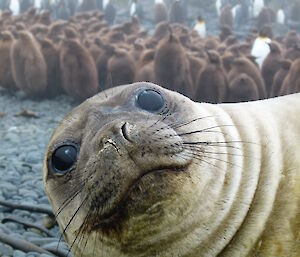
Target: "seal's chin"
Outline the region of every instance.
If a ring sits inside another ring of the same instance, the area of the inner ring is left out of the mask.
[[[128,217],[132,217],[140,215],[145,215],[149,209],[159,202],[166,200],[172,196],[178,185],[178,183],[176,183],[177,177],[187,173],[188,165],[184,167],[161,168],[149,171],[142,175],[130,184],[116,207],[111,209],[103,215],[99,215],[99,210],[95,209],[92,213],[96,213],[90,222],[90,231],[96,231],[101,230],[105,232],[108,232],[112,230],[119,230]]]

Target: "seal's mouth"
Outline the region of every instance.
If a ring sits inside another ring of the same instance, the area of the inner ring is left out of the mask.
[[[108,231],[114,228],[116,229],[120,224],[122,220],[126,217],[126,205],[129,199],[131,194],[134,190],[134,189],[138,188],[144,178],[148,177],[152,175],[165,174],[174,174],[186,173],[188,169],[189,163],[185,166],[181,167],[163,167],[153,170],[146,172],[136,179],[130,184],[125,192],[122,196],[120,201],[114,207],[104,214],[100,216],[96,207],[94,212],[97,213],[90,224],[89,231],[93,231],[97,230]]]

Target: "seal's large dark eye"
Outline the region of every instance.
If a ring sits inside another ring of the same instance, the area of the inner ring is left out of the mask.
[[[165,103],[165,101],[161,94],[158,92],[150,89],[146,89],[146,90],[141,91],[137,96],[136,102],[138,106],[139,107],[144,110],[151,112],[157,112],[162,109]]]
[[[73,167],[77,160],[78,150],[76,146],[69,144],[65,145],[63,145],[58,147],[54,152],[51,159],[51,165],[54,172],[61,174],[65,174],[70,171]]]

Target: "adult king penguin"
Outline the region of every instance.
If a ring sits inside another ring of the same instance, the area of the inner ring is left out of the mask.
[[[202,38],[205,38],[206,36],[206,25],[204,19],[200,16],[198,16],[197,21],[197,22],[194,27],[194,30],[197,31],[198,35]]]
[[[251,55],[255,57],[256,58],[256,62],[259,66],[260,70],[263,62],[269,53],[270,51],[269,45],[267,44],[271,43],[271,39],[262,31],[259,35],[255,40],[252,47],[251,51]]]

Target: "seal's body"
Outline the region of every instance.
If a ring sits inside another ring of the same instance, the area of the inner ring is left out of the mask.
[[[149,83],[137,83],[110,89],[88,100],[78,107],[63,120],[51,138],[44,163],[44,178],[45,188],[65,238],[75,256],[99,256],[103,257],[118,256],[188,256],[192,257],[207,256],[261,256],[268,257],[299,256],[300,216],[300,120],[296,118],[300,110],[300,93],[268,100],[237,104],[214,105],[194,102],[179,94]]]

